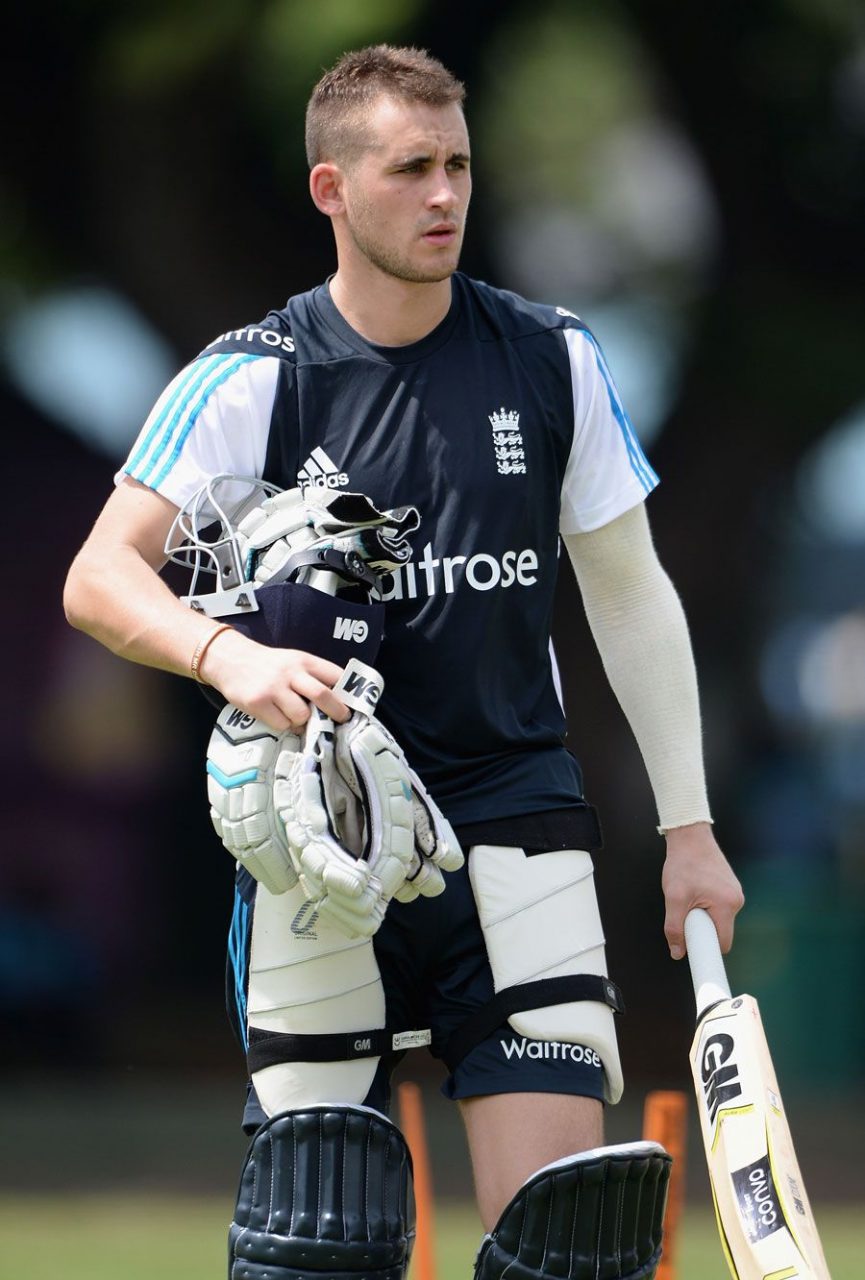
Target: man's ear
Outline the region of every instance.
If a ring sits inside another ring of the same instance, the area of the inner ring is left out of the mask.
[[[312,199],[318,210],[329,217],[342,213],[344,209],[344,202],[342,196],[343,173],[337,165],[330,163],[319,163],[310,171],[309,186]]]

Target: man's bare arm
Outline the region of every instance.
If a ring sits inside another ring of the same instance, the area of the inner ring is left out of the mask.
[[[216,623],[184,606],[158,575],[166,559],[163,546],[178,510],[169,500],[129,478],[113,491],[70,569],[64,592],[64,606],[69,622],[124,658],[179,674],[190,676],[192,655],[214,630]],[[226,698],[278,731],[307,721],[310,701],[338,721],[346,718],[346,707],[331,689],[341,673],[337,665],[300,650],[267,648],[230,629],[217,636],[207,648],[199,670],[200,677],[218,689]]]

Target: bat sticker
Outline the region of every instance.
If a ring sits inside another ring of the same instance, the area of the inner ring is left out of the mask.
[[[772,1175],[768,1154],[764,1157],[741,1169],[732,1171],[731,1176],[733,1182],[742,1220],[749,1238],[753,1242],[764,1238],[786,1226],[779,1196]]]

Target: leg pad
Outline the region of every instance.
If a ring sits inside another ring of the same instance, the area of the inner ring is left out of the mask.
[[[402,1134],[385,1116],[364,1107],[321,1106],[279,1114],[262,1125],[253,1138],[242,1173],[235,1216],[229,1232],[229,1280],[402,1280],[406,1273],[414,1237],[414,1206],[410,1155]]]
[[[643,1142],[595,1149],[554,1163],[533,1174],[521,1187],[481,1246],[475,1266],[475,1280],[499,1280],[507,1273],[507,1280],[652,1280],[660,1260],[663,1216],[672,1159],[658,1143]]]

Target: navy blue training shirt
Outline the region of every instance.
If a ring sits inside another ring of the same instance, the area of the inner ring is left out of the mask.
[[[561,533],[586,532],[601,526],[644,499],[657,482],[632,429],[597,343],[582,321],[563,308],[539,305],[456,273],[449,313],[421,342],[386,348],[367,342],[340,316],[326,284],[295,297],[260,323],[222,335],[172,381],[150,415],[117,479],[130,474],[182,507],[209,477],[218,472],[262,476],[283,488],[321,486],[366,493],[379,508],[413,504],[422,516],[410,564],[384,580],[385,638],[376,663],[386,683],[378,714],[402,744],[412,765],[455,825],[581,803],[580,767],[564,746],[565,722],[555,683],[549,636]]]

